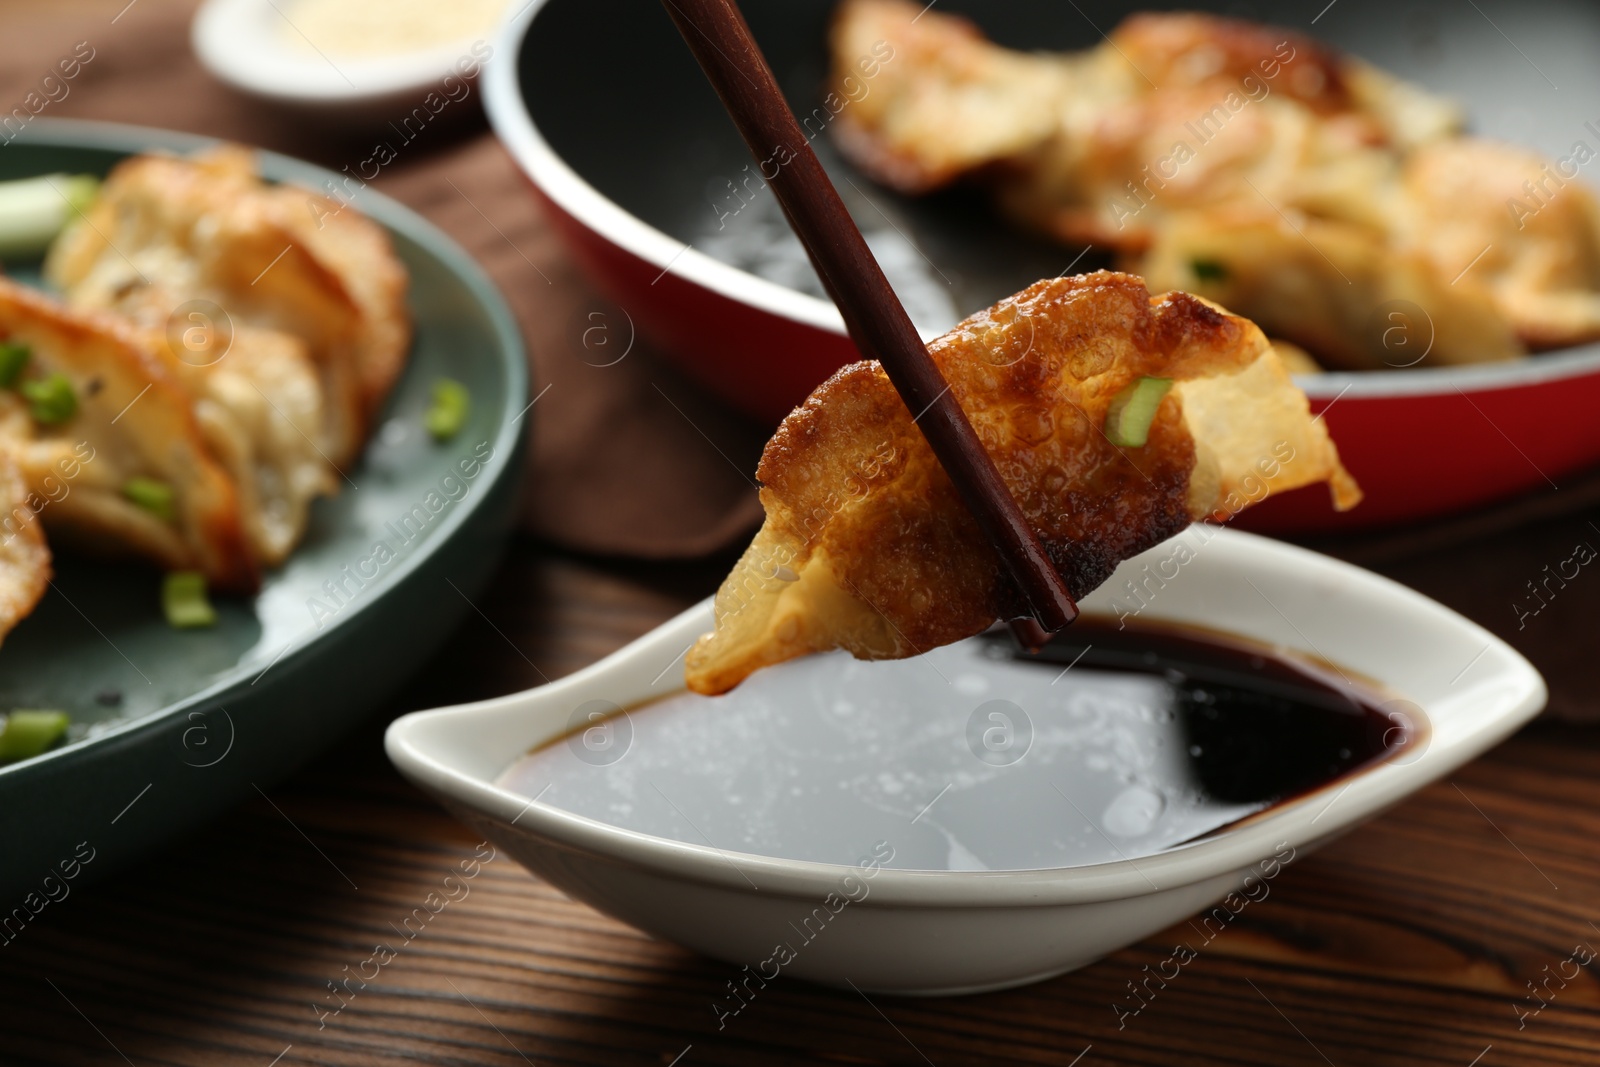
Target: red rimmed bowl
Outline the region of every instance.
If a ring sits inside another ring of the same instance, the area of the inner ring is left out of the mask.
[[[735,406],[773,424],[839,366],[859,357],[719,103],[660,7],[635,0],[534,0],[507,24],[485,78],[488,116],[559,232],[591,280],[686,371]],[[1590,345],[1501,365],[1316,375],[1300,379],[1368,496],[1359,509],[1337,516],[1319,489],[1290,493],[1246,514],[1246,525],[1283,534],[1380,527],[1442,515],[1550,486],[1600,458],[1600,346]],[[959,190],[917,200],[899,197],[856,173],[831,150],[819,90],[827,69],[825,30],[833,0],[747,0],[742,7],[796,111],[816,134],[813,143],[923,334],[935,337],[964,316],[1041,278],[1105,263],[1004,227],[974,193]],[[1331,43],[1463,101],[1478,132],[1530,145],[1553,157],[1571,151],[1574,140],[1600,141],[1585,128],[1584,103],[1600,97],[1600,71],[1588,59],[1600,31],[1600,10],[1530,1],[1489,20],[1468,18],[1446,0],[1423,0],[1403,19],[1384,0],[1345,0],[1313,29]],[[1087,48],[1134,5],[1086,2],[1066,10],[1042,0],[983,5],[946,1],[940,9],[966,13],[1002,44],[1033,49]],[[1231,5],[1228,13],[1283,18]]]

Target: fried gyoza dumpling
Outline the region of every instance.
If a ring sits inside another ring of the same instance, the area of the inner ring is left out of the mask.
[[[835,125],[842,150],[875,177],[906,192],[922,192],[970,174],[989,183],[1008,216],[1066,242],[1094,244],[1119,253],[1119,264],[1161,288],[1190,288],[1311,349],[1314,356],[1335,368],[1406,367],[1426,343],[1395,352],[1394,304],[1423,312],[1418,337],[1432,340],[1428,365],[1517,359],[1535,350],[1600,338],[1600,202],[1572,176],[1593,153],[1581,144],[1556,168],[1523,150],[1460,136],[1461,111],[1449,102],[1295,33],[1205,14],[1132,15],[1095,49],[1056,56],[1026,55],[986,42],[969,23],[902,0],[844,0],[833,27],[834,91],[852,100]],[[857,57],[875,41],[894,55],[866,82]]]
[[[1061,121],[1053,136],[1000,184],[1001,202],[1013,216],[1071,242],[1087,241],[1130,254],[1142,251],[1171,217],[1218,210],[1248,210],[1268,218],[1289,210],[1381,228],[1387,220],[1388,191],[1397,179],[1399,149],[1450,133],[1461,124],[1455,107],[1298,34],[1243,21],[1198,14],[1143,14],[1130,17],[1098,48],[1071,60],[1079,81],[1119,86],[1060,107]]]
[[[1143,252],[1171,220],[1199,213],[1246,211],[1267,218],[1280,218],[1274,208],[1380,227],[1385,219],[1386,203],[1373,193],[1394,182],[1399,165],[1392,155],[1363,142],[1364,125],[1336,123],[1286,99],[1270,97],[1232,113],[1211,90],[1200,88],[1137,96],[1105,106],[1088,134],[1055,138],[1038,152],[1032,166],[999,185],[1000,204],[1012,217],[1070,243],[1089,242],[1129,254]]]
[[[835,127],[844,152],[878,179],[905,192],[923,192],[987,167],[1009,212],[1062,238],[1137,252],[1151,239],[1163,216],[1241,201],[1261,210],[1270,204],[1370,222],[1383,217],[1372,190],[1395,176],[1397,151],[1454,132],[1461,120],[1454,106],[1300,35],[1244,21],[1195,14],[1132,15],[1097,49],[1061,55],[1023,54],[988,43],[968,22],[901,0],[845,0],[832,27],[836,93],[851,99]],[[860,63],[876,49],[893,53],[870,80],[861,78]]]
[[[929,13],[921,19],[917,7],[895,0],[846,0],[835,16],[831,30],[835,93],[851,102],[838,115],[833,131],[848,155],[876,179],[905,192],[919,193],[943,186],[980,167],[1026,154],[1053,136],[1058,128],[1055,102],[1070,99],[1079,82],[1067,62],[996,48],[965,20]]]
[[[205,340],[195,349],[173,344],[171,333],[147,333],[150,350],[165,357],[174,375],[188,384],[195,397],[194,413],[211,451],[232,477],[239,494],[242,517],[257,559],[268,566],[281,563],[299,541],[308,523],[311,501],[339,489],[337,472],[315,443],[324,419],[323,390],[303,343],[283,332],[240,326],[233,329],[231,338],[211,338],[211,342],[227,348],[214,358]],[[208,325],[195,324],[186,334],[207,333]]]
[[[211,455],[195,417],[191,394],[135,333],[113,319],[74,313],[37,292],[0,278],[0,339],[27,347],[29,360],[11,389],[0,390],[0,442],[15,461],[31,491],[52,498],[40,515],[53,540],[69,541],[100,553],[138,555],[170,570],[201,570],[215,588],[253,592],[260,577],[242,524],[235,486]],[[51,488],[64,482],[68,491],[59,495]]]
[[[1136,277],[1105,272],[1043,282],[965,321],[928,349],[1073,594],[1081,597],[1106,580],[1118,563],[1205,518],[1227,518],[1270,493],[1326,481],[1339,508],[1354,506],[1360,495],[1323,428],[1257,326],[1180,291],[1153,297]],[[958,640],[1026,611],[996,557],[878,363],[857,363],[841,370],[788,417],[768,444],[758,469],[767,520],[716,597],[716,628],[689,653],[685,672],[690,687],[705,694],[727,691],[760,667],[817,651],[841,647],[862,658],[899,658]],[[1173,380],[1141,447],[1118,448],[1104,431],[1109,407],[1127,387],[1147,376]]]
[[[47,275],[76,307],[118,311],[151,328],[163,328],[171,315],[193,300],[207,300],[219,306],[233,325],[287,333],[305,342],[322,381],[324,417],[317,444],[333,464],[343,466],[359,451],[371,421],[401,369],[411,330],[404,306],[406,277],[382,229],[352,210],[302,189],[268,186],[257,177],[249,151],[226,146],[188,159],[151,155],[133,157],[112,171],[84,221],[61,235],[47,260]]]
[[[1252,98],[1262,84],[1270,83],[1270,92],[1352,128],[1352,140],[1406,150],[1459,132],[1464,118],[1458,105],[1300,34],[1269,25],[1204,13],[1147,13],[1132,14],[1115,28],[1108,42],[1096,51],[1114,51],[1137,74],[1137,90],[1159,92],[1199,88],[1213,91],[1213,103],[1234,90]]]
[[[376,415],[403,369],[411,340],[411,324],[406,304],[409,275],[397,257],[385,230],[352,208],[295,186],[270,186],[264,191],[286,215],[289,227],[322,265],[336,276],[360,311],[357,363],[360,399],[368,426]]]
[[[1462,364],[1515,359],[1526,353],[1512,325],[1477,280],[1465,277],[1452,286],[1422,252],[1397,250],[1371,229],[1342,222],[1306,218],[1295,226],[1276,216],[1218,211],[1188,215],[1171,220],[1139,261],[1148,284],[1154,289],[1183,288],[1246,314],[1267,333],[1305,347],[1330,369],[1355,370]]]
[[[1466,138],[1426,144],[1404,162],[1385,231],[1311,216],[1296,225],[1254,212],[1195,213],[1172,219],[1137,263],[1153,287],[1186,287],[1247,314],[1268,331],[1304,344],[1333,368],[1409,367],[1430,343],[1429,366],[1516,359],[1527,352],[1600,339],[1600,203],[1589,188],[1561,177],[1537,155],[1511,145]],[[1419,324],[1405,323],[1404,303],[1424,312]]]
[[[51,498],[31,492],[11,456],[0,443],[0,507],[5,511],[0,517],[0,640],[22,619],[30,613],[46,591],[51,575],[51,557],[37,516],[65,483],[58,478],[51,486]],[[74,461],[61,471],[61,475],[77,467]]]
[[[1426,146],[1407,161],[1404,174],[1405,208],[1396,215],[1396,244],[1428,259],[1442,278],[1459,278],[1455,286],[1482,286],[1525,345],[1536,350],[1600,339],[1600,200],[1575,174],[1578,164],[1594,154],[1586,145],[1577,145],[1565,163],[1553,165],[1527,149],[1487,140],[1463,139]]]

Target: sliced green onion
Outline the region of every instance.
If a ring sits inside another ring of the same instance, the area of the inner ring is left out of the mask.
[[[1149,377],[1141,377],[1119,392],[1112,400],[1107,412],[1105,427],[1106,436],[1117,447],[1142,448],[1147,442],[1150,428],[1160,403],[1173,384],[1172,379]]]
[[[73,175],[68,177],[64,183],[63,190],[75,216],[85,214],[99,196],[101,181],[93,175]]]
[[[435,440],[442,442],[453,438],[465,425],[470,409],[470,398],[467,388],[460,382],[450,379],[438,379],[432,385],[432,403],[424,418],[425,427]]]
[[[162,589],[162,602],[165,615],[170,626],[178,629],[208,627],[215,624],[218,616],[207,598],[205,578],[200,572],[171,572],[165,576]]]
[[[123,487],[124,495],[135,504],[162,519],[171,522],[175,517],[174,499],[175,495],[172,486],[155,478],[135,477],[128,480]]]
[[[70,719],[65,712],[49,710],[15,710],[3,718],[0,728],[0,762],[26,759],[44,752],[66,732]]]
[[[54,373],[43,379],[22,381],[19,388],[22,394],[29,403],[32,415],[38,422],[51,425],[65,422],[75,414],[77,409],[77,400],[71,381],[62,373]]]
[[[31,349],[26,345],[13,342],[0,342],[0,388],[9,388],[14,385],[31,356]]]
[[[1209,281],[1225,281],[1229,275],[1229,271],[1226,265],[1220,261],[1209,259],[1196,259],[1191,261],[1190,266],[1195,277],[1202,282]]]
[[[91,176],[59,174],[0,182],[0,259],[26,259],[40,257],[59,233],[86,210],[98,194],[99,180]]]

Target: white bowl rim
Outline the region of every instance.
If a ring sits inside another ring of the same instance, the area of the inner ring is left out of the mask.
[[[871,899],[877,904],[928,907],[1049,906],[1129,898],[1161,892],[1246,869],[1272,854],[1296,827],[1302,832],[1297,845],[1310,845],[1358,823],[1451,772],[1519,728],[1544,707],[1547,693],[1542,677],[1524,657],[1485,629],[1399,583],[1318,553],[1245,532],[1219,528],[1215,536],[1247,552],[1308,570],[1302,573],[1338,574],[1363,585],[1364,594],[1424,609],[1442,623],[1484,642],[1480,659],[1502,662],[1502,679],[1512,691],[1494,716],[1479,722],[1457,745],[1457,758],[1380,763],[1283,803],[1222,832],[1150,856],[1074,867],[987,871],[878,870]],[[435,794],[564,847],[687,881],[747,892],[756,883],[760,892],[817,900],[834,890],[853,867],[751,854],[651,836],[566,812],[444,765],[417,738],[441,718],[460,730],[475,716],[507,713],[522,704],[584,687],[651,643],[686,651],[683,638],[704,631],[711,615],[708,599],[608,657],[552,684],[476,703],[409,713],[393,722],[386,733],[385,750],[402,774]],[[1323,796],[1337,787],[1340,816],[1313,834],[1310,829],[1334,804]]]
[[[455,72],[452,65],[480,39],[486,43],[494,39],[497,28],[478,35],[469,35],[425,49],[393,55],[343,58],[337,65],[325,55],[302,56],[276,40],[265,41],[250,32],[253,17],[268,8],[288,20],[274,0],[205,0],[193,14],[190,30],[191,46],[203,66],[213,76],[247,93],[291,104],[326,106],[359,106],[424,88]]]
[[[683,278],[730,300],[817,330],[845,336],[843,320],[833,303],[793,290],[722,262],[653,227],[602,194],[575,171],[544,138],[522,100],[518,78],[519,56],[532,23],[549,0],[532,0],[501,27],[494,60],[485,65],[485,107],[495,133],[533,183],[563,211],[616,246],[665,272],[675,269]],[[1429,396],[1513,390],[1600,374],[1599,342],[1541,354],[1514,362],[1448,367],[1396,369],[1368,372],[1333,372],[1296,376],[1296,381],[1313,400],[1325,400]],[[922,331],[925,341],[938,336],[938,331]]]

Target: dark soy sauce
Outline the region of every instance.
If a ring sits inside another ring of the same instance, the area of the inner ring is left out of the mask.
[[[760,671],[731,693],[711,699],[682,691],[626,710],[593,698],[571,709],[577,729],[518,760],[499,780],[508,789],[586,817],[634,831],[732,851],[849,864],[886,842],[894,848],[893,868],[938,870],[994,870],[1063,867],[1141,857],[1190,841],[1356,772],[1417,741],[1420,726],[1385,712],[1386,695],[1326,664],[1206,630],[1084,617],[1036,654],[1021,653],[1003,629],[906,660],[864,663],[839,652],[809,657]]]
[[[1107,618],[1086,618],[1055,637],[1037,653],[1017,652],[1019,657],[1045,664],[1076,664],[1075,669],[1136,672],[1161,676],[1169,685],[1192,768],[1205,792],[1219,800],[1240,803],[1274,802],[1309,791],[1421,740],[1414,707],[1402,712],[1373,687],[1360,685],[1333,665],[1320,665],[1306,658],[1284,658],[1263,647],[1232,636],[1194,628],[1138,623],[1122,628]]]

